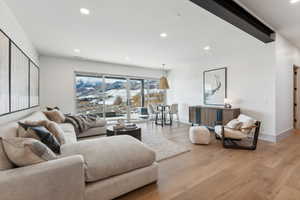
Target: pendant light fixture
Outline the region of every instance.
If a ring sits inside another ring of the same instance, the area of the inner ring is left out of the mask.
[[[160,79],[160,84],[159,88],[163,90],[165,90],[170,89],[167,78],[166,79],[165,72],[165,64],[163,64],[162,67],[162,77]]]

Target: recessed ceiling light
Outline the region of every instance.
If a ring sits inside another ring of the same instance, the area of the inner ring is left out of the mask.
[[[89,15],[90,14],[90,10],[86,8],[81,8],[80,11],[81,14],[84,15]]]
[[[80,49],[74,49],[75,54],[76,53],[80,53]]]
[[[128,56],[124,58],[128,61],[130,61],[130,57],[129,58]]]
[[[290,3],[293,4],[300,2],[300,0],[290,0]]]
[[[207,51],[211,50],[211,47],[209,46],[205,46],[203,49]]]
[[[165,38],[168,36],[167,33],[162,33],[161,32],[160,37]]]

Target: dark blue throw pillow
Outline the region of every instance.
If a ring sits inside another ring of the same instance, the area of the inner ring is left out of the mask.
[[[42,126],[39,126],[35,127],[30,127],[30,129],[32,129],[40,139],[42,143],[43,143],[55,153],[59,154],[60,152],[60,145],[59,143],[53,134],[46,129],[46,128]]]
[[[33,125],[27,124],[20,122],[18,122],[19,126],[20,126],[26,130],[27,132],[28,128],[36,127],[39,125]]]

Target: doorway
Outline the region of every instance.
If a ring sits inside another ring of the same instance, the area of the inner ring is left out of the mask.
[[[296,129],[300,129],[300,67],[294,65],[293,69],[294,81],[293,92],[294,104],[293,108],[294,124],[294,128]]]

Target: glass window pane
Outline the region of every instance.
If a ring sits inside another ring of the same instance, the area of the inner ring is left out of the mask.
[[[9,40],[4,34],[0,32],[0,87],[1,85],[0,90],[0,115],[5,114],[9,112]]]
[[[77,75],[76,78],[76,89],[77,113],[80,114],[95,114],[100,117],[104,117],[103,112],[104,114],[104,96],[102,86],[103,88],[103,78],[101,77],[97,77],[85,76]]]
[[[138,80],[131,79],[129,82],[130,101],[130,119],[134,120],[138,120],[141,116],[142,118],[141,108],[143,105],[142,87],[142,80]]]
[[[106,77],[105,80],[106,87],[105,90],[105,103],[106,107],[105,108],[106,118],[115,119],[127,119],[128,108],[127,93],[127,81],[126,79],[111,77]]]
[[[145,102],[146,105],[153,104],[164,104],[165,102],[164,103],[165,96],[165,92],[161,91],[159,88],[159,80],[147,80],[146,84],[145,84],[148,89],[146,89]]]
[[[28,79],[29,61],[27,57],[14,45],[12,43],[11,52],[11,110],[12,112],[28,108],[29,106],[29,90],[28,86],[29,82]]]

